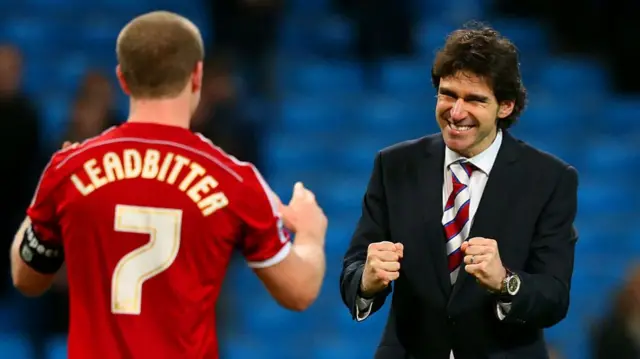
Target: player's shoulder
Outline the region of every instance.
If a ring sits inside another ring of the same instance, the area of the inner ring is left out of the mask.
[[[258,169],[250,162],[243,161],[238,159],[213,143],[210,139],[199,133],[194,133],[197,139],[197,148],[202,153],[210,160],[210,164],[229,174],[241,183],[245,183],[251,185],[264,181]]]
[[[251,162],[241,161],[221,148],[215,145],[211,140],[200,134],[196,133],[202,149],[208,153],[215,162],[220,171],[226,172],[235,178],[235,182],[225,182],[225,193],[233,197],[238,206],[248,208],[256,209],[256,203],[263,203],[268,205],[262,208],[271,208],[271,210],[275,210],[274,204],[273,191],[258,169]]]
[[[97,136],[89,138],[81,142],[73,143],[68,146],[55,151],[52,155],[49,162],[45,168],[45,172],[56,172],[61,170],[73,159],[80,156],[88,149],[93,147],[97,144],[106,139],[112,137],[115,128],[115,126],[107,129]]]
[[[42,188],[50,190],[57,187],[63,180],[81,164],[83,164],[86,160],[83,155],[87,148],[97,141],[99,141],[103,136],[107,136],[114,129],[112,128],[106,130],[98,136],[90,138],[82,142],[71,144],[54,152],[45,166],[40,176],[37,188],[36,193],[43,192],[48,192]]]

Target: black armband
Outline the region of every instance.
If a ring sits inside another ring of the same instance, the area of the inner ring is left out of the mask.
[[[37,237],[31,225],[29,225],[25,231],[20,247],[20,256],[27,265],[36,271],[43,274],[53,274],[57,272],[64,262],[64,258],[63,247],[60,245],[41,242]]]

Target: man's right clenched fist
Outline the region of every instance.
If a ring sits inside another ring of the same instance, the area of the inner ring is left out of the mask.
[[[391,281],[396,280],[399,276],[400,264],[400,260],[403,256],[403,245],[399,243],[386,242],[373,243],[368,246],[367,257],[360,286],[361,294],[365,297],[372,297],[377,293],[385,289]]]

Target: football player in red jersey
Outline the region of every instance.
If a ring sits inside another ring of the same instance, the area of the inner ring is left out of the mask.
[[[25,220],[15,237],[11,254],[13,283],[23,294],[30,296],[39,295],[47,289],[60,266],[66,262],[70,296],[69,358],[218,358],[214,306],[234,248],[239,248],[273,297],[284,307],[298,311],[306,309],[318,296],[325,271],[324,238],[328,222],[313,194],[300,183],[296,184],[289,205],[283,205],[251,164],[236,160],[204,138],[188,130],[190,118],[199,100],[202,77],[203,44],[198,29],[187,19],[168,12],[153,12],[134,18],[120,33],[117,44],[118,65],[117,74],[123,90],[132,98],[128,122],[80,144],[66,147],[54,155],[44,171]],[[293,244],[283,230],[284,225],[296,234]]]

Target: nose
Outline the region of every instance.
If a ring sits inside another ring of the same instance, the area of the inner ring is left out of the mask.
[[[450,113],[451,119],[455,121],[460,120],[466,117],[466,112],[464,108],[464,100],[462,99],[457,99],[453,107],[451,108]]]

